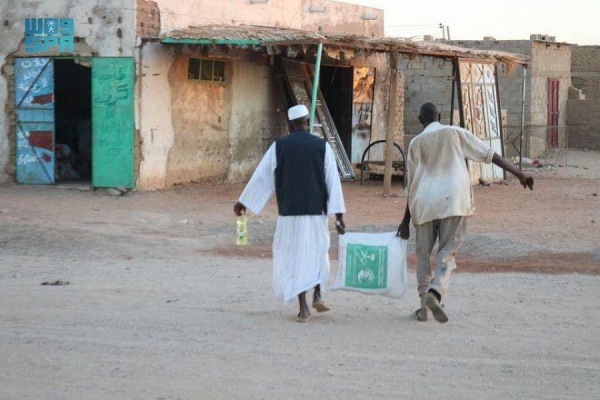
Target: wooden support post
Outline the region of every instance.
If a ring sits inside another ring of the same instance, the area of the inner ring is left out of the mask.
[[[523,148],[523,142],[525,130],[525,115],[526,93],[526,87],[527,69],[526,65],[523,69],[522,86],[522,105],[521,128],[520,136],[519,151],[519,169],[522,170]]]
[[[394,150],[394,137],[396,129],[397,93],[398,89],[403,90],[403,88],[398,88],[398,73],[397,69],[398,59],[398,53],[393,51],[390,55],[390,82],[388,106],[387,125],[386,137],[385,158],[384,181],[383,188],[384,196],[390,196],[392,193],[391,185],[392,177],[392,166]]]
[[[309,132],[314,135],[314,128],[316,108],[318,96],[320,77],[321,60],[322,58],[323,44],[319,42],[317,50],[315,70],[312,95],[310,113],[310,127]]]

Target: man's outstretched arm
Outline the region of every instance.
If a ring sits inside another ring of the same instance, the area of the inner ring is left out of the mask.
[[[523,172],[505,159],[495,153],[492,160],[493,163],[504,170],[509,172],[516,176],[519,180],[521,184],[525,189],[528,187],[533,191],[534,180],[532,176]]]

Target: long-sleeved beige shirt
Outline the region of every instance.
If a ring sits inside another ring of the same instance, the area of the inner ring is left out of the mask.
[[[408,152],[407,161],[407,180],[408,202],[412,220],[414,225],[420,225],[434,220],[457,216],[471,216],[474,211],[473,195],[469,173],[465,160],[480,162],[491,163],[495,152],[467,130],[458,127],[443,125],[437,122],[428,125],[426,129],[411,141]]]

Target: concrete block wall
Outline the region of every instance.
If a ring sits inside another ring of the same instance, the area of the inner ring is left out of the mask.
[[[559,118],[558,125],[563,128],[567,123],[567,101],[569,97],[569,88],[571,84],[571,46],[567,44],[538,41],[532,41],[532,74],[531,86],[532,92],[530,102],[531,111],[530,130],[528,145],[529,157],[537,157],[543,154],[547,149],[547,129],[542,127],[548,126],[548,80],[552,78],[559,78]],[[559,146],[566,144],[566,129],[559,128]]]
[[[571,85],[571,45],[556,43],[541,42],[537,41],[533,42],[532,55],[532,89],[533,91],[531,108],[531,123],[534,125],[547,125],[548,111],[548,79],[557,77],[560,81],[559,86],[559,125],[566,125],[566,104],[569,94],[568,90]]]
[[[569,147],[574,148],[586,148],[596,150],[600,150],[600,113],[597,112],[600,110],[600,99],[588,99],[584,100],[568,100],[567,105],[567,112],[568,116],[567,123],[569,126]]]
[[[600,99],[600,46],[572,46],[572,59],[571,63],[572,75],[572,84],[577,88],[582,90],[587,99]]]
[[[406,55],[400,55],[398,67],[404,74],[405,87],[404,98],[404,148],[407,149],[410,140],[423,130],[418,120],[419,111],[422,104],[428,102],[433,102],[438,106],[443,115],[443,123],[449,124],[450,120],[449,116],[451,107],[452,81],[452,62],[447,60],[434,57],[424,56],[410,57]]]

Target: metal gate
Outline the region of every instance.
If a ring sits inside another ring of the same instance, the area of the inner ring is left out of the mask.
[[[16,87],[15,92],[17,121],[16,126],[16,170],[17,182],[27,184],[54,184],[55,174],[54,133],[55,128],[54,117],[54,75],[53,60],[49,58],[16,58],[15,65]]]
[[[134,102],[133,94],[134,78],[134,63],[132,58],[102,58],[92,58],[92,123],[93,131],[92,160],[92,184],[96,187],[119,187],[132,188],[134,184]]]
[[[328,141],[334,152],[341,178],[344,179],[355,179],[355,174],[328,109],[324,100],[322,93],[318,90],[314,133]],[[288,84],[296,104],[305,104],[310,110],[311,102],[311,98],[310,93],[312,93],[313,87],[308,64],[283,59],[282,62]]]
[[[459,98],[461,126],[473,133],[498,154],[504,157],[504,152],[497,80],[497,73],[495,64],[490,63],[472,62],[460,60],[458,64]],[[491,182],[505,179],[505,174],[503,170],[495,165],[469,162],[472,183],[477,184],[481,179],[486,182]]]

